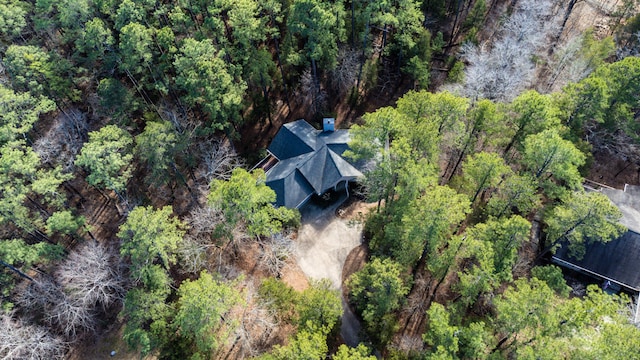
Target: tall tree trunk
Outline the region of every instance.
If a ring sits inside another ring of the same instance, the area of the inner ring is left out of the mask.
[[[316,116],[317,116],[320,111],[318,101],[317,101],[320,94],[320,86],[318,77],[316,60],[313,58],[311,59],[312,65],[312,73],[314,90],[312,99],[314,112]]]
[[[457,35],[457,30],[461,9],[461,5],[463,1],[464,0],[455,0],[457,1],[457,5],[456,7],[454,21],[451,30],[451,35],[448,46],[451,46],[455,40],[455,38]]]
[[[264,76],[261,72],[260,76],[260,80],[263,93],[263,97],[267,108],[267,115],[270,126],[273,127],[273,123],[271,115],[270,103],[269,98],[269,94],[268,96],[269,91],[265,83]]]
[[[355,46],[355,0],[351,0],[351,47],[354,48]]]
[[[369,28],[369,20],[367,20],[367,22],[363,36],[362,52],[358,75],[356,83],[356,90],[359,90],[360,86],[363,69],[364,64],[366,61],[366,51],[365,53],[366,44],[368,36]]]
[[[555,37],[555,39],[552,44],[553,44],[549,50],[550,55],[551,53],[552,55],[555,50],[555,46],[556,47],[570,17],[575,5],[582,0],[570,0],[568,3],[563,19],[563,21]]]
[[[291,108],[289,99],[289,95],[287,86],[287,82],[284,70],[282,64],[281,60],[280,53],[278,38],[274,38],[274,43],[276,51],[276,58],[279,70],[280,70],[285,94],[285,100],[290,113],[291,112]]]
[[[2,265],[6,267],[11,270],[17,274],[21,277],[27,279],[31,281],[34,281],[34,279],[30,277],[18,269],[11,265],[1,260],[0,261],[0,265]]]
[[[385,24],[383,30],[382,46],[381,47],[382,51],[383,51],[386,45],[387,34],[388,30],[388,26],[389,25]]]

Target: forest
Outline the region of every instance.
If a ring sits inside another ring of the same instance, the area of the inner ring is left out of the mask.
[[[620,210],[602,193],[585,191],[583,183],[595,181],[615,187],[640,183],[640,0],[121,0],[0,0],[0,359],[321,359],[634,359],[640,351],[640,332],[634,314],[639,294],[605,292],[597,281],[589,281],[549,263],[550,256],[563,246],[578,259],[590,243],[611,241],[625,233]],[[359,259],[349,254],[339,289],[326,279],[307,278],[296,263],[296,250],[305,219],[299,210],[273,206],[277,195],[265,182],[265,172],[253,166],[267,155],[266,147],[283,124],[302,118],[319,128],[324,117],[336,118],[336,127],[351,130],[347,158],[362,165],[364,177],[352,189],[347,205],[363,208],[348,221],[363,228]],[[354,344],[340,330],[348,308],[361,328]]]

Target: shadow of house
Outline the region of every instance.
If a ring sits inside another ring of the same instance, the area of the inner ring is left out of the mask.
[[[266,185],[270,186],[276,193],[276,200],[274,205],[292,208],[301,208],[314,194],[320,195],[332,189],[337,191],[344,189],[348,193],[348,183],[363,176],[361,172],[341,156],[348,149],[349,135],[348,130],[333,130],[333,122],[325,120],[325,130],[318,130],[304,120],[299,120],[283,125],[274,138],[267,150],[270,155],[260,163],[265,164],[266,178]]]
[[[623,218],[619,221],[629,229],[622,236],[607,243],[595,242],[586,245],[584,258],[578,260],[570,255],[566,246],[562,246],[552,257],[552,262],[564,267],[600,280],[608,287],[623,289],[632,294],[640,295],[640,187],[626,185],[624,191],[611,188],[601,188],[597,190],[605,194],[623,212]],[[638,298],[634,318],[637,323],[640,315],[640,300]]]

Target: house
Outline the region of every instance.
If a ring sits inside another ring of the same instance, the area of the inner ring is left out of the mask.
[[[562,246],[552,257],[552,262],[564,267],[590,276],[602,281],[608,287],[621,288],[633,294],[640,294],[640,187],[625,185],[625,189],[621,190],[605,187],[596,190],[605,194],[623,213],[620,223],[626,226],[628,230],[622,236],[607,243],[596,242],[586,245],[584,257],[579,260],[569,256],[567,247]],[[640,315],[640,306],[636,311],[636,321]]]
[[[341,155],[348,149],[349,135],[348,130],[334,130],[334,119],[323,119],[324,130],[318,130],[304,120],[299,120],[283,125],[274,138],[268,148],[269,157],[261,162],[266,172],[266,184],[276,192],[276,200],[274,205],[292,208],[299,208],[307,202],[313,194],[321,195],[330,190],[338,190],[344,188],[348,192],[348,183],[364,175]]]

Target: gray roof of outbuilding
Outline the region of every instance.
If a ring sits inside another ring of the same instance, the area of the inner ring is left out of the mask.
[[[266,173],[267,183],[276,193],[277,199],[275,205],[280,206],[297,207],[314,193],[321,194],[333,187],[341,181],[354,179],[362,176],[361,172],[340,156],[348,149],[349,134],[347,130],[339,130],[332,132],[322,132],[314,128],[304,120],[299,120],[292,123],[286,124],[281,128],[268,149],[280,161]]]
[[[581,270],[605,279],[614,281],[625,287],[640,292],[640,234],[632,231],[628,231],[622,236],[607,243],[595,242],[586,246],[586,252],[584,257],[580,260],[570,257],[566,246],[562,246],[552,258],[561,265],[565,262],[572,266],[577,267]]]
[[[621,210],[623,216],[620,220],[621,224],[625,225],[629,230],[620,237],[607,243],[595,242],[585,245],[585,256],[580,260],[570,257],[567,247],[563,244],[553,257],[553,260],[561,265],[578,268],[583,271],[599,277],[614,281],[631,290],[640,291],[640,194],[637,187],[625,186],[625,191],[608,188],[599,189]]]
[[[622,212],[623,216],[619,222],[631,230],[640,233],[640,194],[637,193],[636,187],[627,185],[624,190],[602,188],[601,192],[605,194]]]

